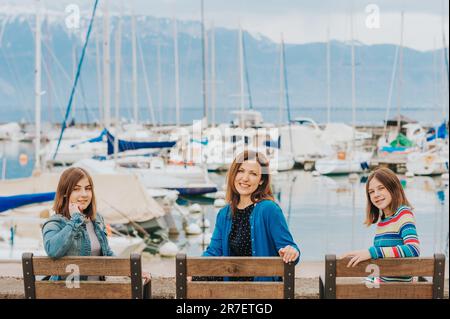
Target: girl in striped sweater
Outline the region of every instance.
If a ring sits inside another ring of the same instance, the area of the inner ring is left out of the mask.
[[[387,168],[379,168],[370,174],[366,186],[367,203],[365,224],[368,226],[377,223],[376,234],[374,240],[374,245],[368,249],[349,252],[340,257],[342,258],[351,257],[347,267],[353,267],[364,260],[383,258],[393,258],[418,257],[420,253],[419,245],[419,241],[416,229],[414,216],[401,184],[394,172]],[[381,277],[379,281],[411,281],[413,277]]]

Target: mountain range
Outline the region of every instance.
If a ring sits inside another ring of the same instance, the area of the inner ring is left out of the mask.
[[[138,80],[138,104],[142,121],[150,121],[149,108],[153,105],[157,121],[173,124],[175,115],[174,21],[170,19],[137,15],[136,19]],[[0,13],[0,122],[11,120],[33,121],[34,115],[35,16],[26,14],[5,15]],[[61,122],[67,105],[77,64],[80,57],[89,20],[81,20],[80,29],[68,29],[63,17],[51,17],[42,21],[42,98],[43,120]],[[447,73],[441,49],[423,52],[404,47],[400,55],[402,59],[398,65],[393,90],[391,107],[394,111],[399,104],[401,110],[416,109],[438,113],[448,97]],[[286,67],[289,101],[292,114],[299,117],[304,110],[325,110],[327,105],[327,43],[287,44],[285,46]],[[218,120],[229,121],[228,111],[240,108],[239,29],[216,28],[208,31],[207,48],[206,52],[208,105],[211,106],[211,91],[214,83]],[[277,110],[280,103],[280,45],[259,34],[243,31],[245,58],[245,106],[266,112]],[[396,46],[391,44],[377,45],[367,45],[355,41],[356,106],[358,110],[375,109],[382,115],[387,106]],[[187,123],[202,116],[202,48],[200,23],[196,21],[177,21],[179,57],[180,95],[182,121]],[[95,19],[75,98],[73,116],[79,121],[93,121],[99,118],[99,104],[102,100],[101,91],[103,60],[103,22],[100,14]],[[122,25],[121,42],[121,116],[127,118],[132,117],[132,69],[131,16],[112,16],[110,21],[111,89],[111,115],[115,104],[114,96],[115,42],[119,21]],[[330,45],[330,83],[331,105],[333,110],[350,109],[352,104],[351,69],[351,42],[342,42],[331,40]],[[211,81],[211,62],[215,61],[215,82]],[[212,31],[214,35],[215,59],[212,58]]]

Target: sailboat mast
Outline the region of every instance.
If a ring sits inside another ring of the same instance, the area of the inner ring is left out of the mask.
[[[239,27],[239,34],[238,38],[239,52],[239,73],[240,93],[240,109],[242,113],[244,110],[244,66],[243,55],[242,34],[242,28],[240,24]],[[243,115],[244,114],[240,115],[243,116]]]
[[[103,37],[104,37],[103,42],[103,73],[104,95],[103,101],[104,103],[104,125],[107,129],[110,125],[110,106],[111,102],[110,91],[110,26],[109,7],[109,3],[107,0],[104,5],[104,9],[103,32],[104,32]]]
[[[293,153],[293,145],[292,126],[292,122],[290,106],[289,95],[288,83],[287,76],[286,68],[285,53],[285,47],[284,43],[283,34],[281,38],[282,58],[282,65],[284,81],[283,80],[284,85],[284,89],[286,105],[287,109],[289,132],[290,148],[290,152]]]
[[[176,111],[176,126],[179,127],[180,125],[180,98],[179,77],[179,67],[178,46],[178,38],[177,25],[177,21],[174,16],[173,20],[174,28],[173,32],[174,32],[174,52],[175,74],[175,89]]]
[[[283,113],[284,91],[284,76],[283,72],[284,68],[283,63],[283,48],[282,43],[280,43],[280,47],[279,66],[279,90],[280,94],[279,99],[279,126],[283,125],[282,124]],[[281,40],[283,37],[283,35],[281,35]]]
[[[400,42],[399,63],[399,75],[398,80],[397,101],[397,131],[399,134],[400,130],[401,120],[400,116],[401,102],[402,86],[403,78],[402,80],[403,74],[403,42],[404,20],[404,13],[402,10],[401,15],[401,33]]]
[[[41,15],[41,9],[40,0],[36,0],[36,18],[35,57],[35,131],[35,169],[39,171],[41,167],[40,156],[41,127]]]
[[[208,116],[207,111],[206,90],[206,69],[205,52],[206,48],[205,39],[204,14],[204,0],[201,0],[201,26],[202,48],[202,87],[203,109],[203,123],[207,128]]]
[[[351,74],[352,80],[352,125],[353,129],[352,146],[352,151],[354,151],[355,142],[355,138],[356,116],[356,93],[355,64],[355,52],[354,43],[353,22],[353,11],[352,11],[350,19],[351,39],[351,62],[352,76]]]
[[[136,43],[136,24],[134,12],[132,14],[131,21],[131,25],[132,33],[131,37],[132,45],[132,85],[133,107],[133,115],[134,123],[137,124],[138,122],[138,105],[137,82],[137,66]]]
[[[159,24],[158,26],[158,30],[157,51],[157,68],[158,96],[158,100],[159,120],[159,124],[162,124],[163,119],[162,94],[162,80],[161,59],[161,45],[160,41]]]
[[[211,36],[210,34],[211,40],[211,106],[212,112],[211,116],[212,120],[212,124],[213,128],[215,126],[216,98],[216,80],[215,51],[215,32],[214,25],[212,25],[211,28]]]
[[[95,35],[96,57],[96,62],[97,84],[98,106],[98,108],[99,112],[98,117],[100,124],[103,120],[103,109],[102,82],[101,77],[102,73],[100,61],[100,56],[99,33],[96,27],[95,30]]]
[[[73,78],[72,80],[73,82],[76,76],[77,62],[77,61],[75,44],[73,42],[72,47],[72,76]],[[75,111],[77,99],[77,95],[75,94],[73,98],[72,106],[71,111],[71,118],[74,119],[75,117]],[[72,37],[73,41],[75,40]]]
[[[390,110],[392,103],[392,98],[394,85],[397,71],[398,60],[399,56],[400,47],[396,46],[395,54],[394,59],[391,76],[391,78],[388,97],[387,105],[384,120],[383,135],[385,138],[387,143],[387,140],[388,137],[386,133],[387,131],[387,124]]]
[[[119,141],[119,129],[120,123],[119,119],[120,97],[120,89],[121,85],[120,81],[121,63],[121,44],[122,22],[121,18],[119,15],[118,27],[116,32],[115,47],[115,122],[115,128],[114,151],[114,157],[115,167],[117,167],[118,139]]]
[[[441,18],[442,34],[442,41],[443,45],[442,52],[442,61],[444,65],[445,71],[444,69],[442,73],[443,91],[443,100],[442,104],[443,110],[443,118],[446,122],[448,118],[447,114],[449,99],[448,91],[450,78],[449,77],[449,63],[447,53],[447,46],[445,32],[444,13],[445,12],[444,0],[442,0],[442,14]]]
[[[327,123],[330,123],[331,117],[331,89],[330,84],[331,78],[330,51],[330,30],[328,25],[327,30],[327,40],[326,53],[327,73]]]

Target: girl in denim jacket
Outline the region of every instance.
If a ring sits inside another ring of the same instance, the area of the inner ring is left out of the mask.
[[[61,176],[58,184],[53,209],[56,213],[44,224],[42,229],[43,235],[44,247],[48,256],[52,258],[58,258],[66,256],[113,256],[114,254],[108,243],[106,228],[103,218],[96,212],[96,202],[93,187],[92,178],[86,170],[77,167],[73,167],[64,171]],[[87,280],[98,280],[99,276],[89,276]],[[62,279],[57,276],[52,276],[50,280],[55,280]]]
[[[110,248],[107,237],[105,224],[102,217],[97,213],[95,197],[92,179],[85,169],[74,167],[66,170],[62,173],[58,185],[53,208],[55,213],[43,226],[43,236],[45,249],[49,257],[58,258],[65,256],[113,256],[114,254]]]
[[[54,258],[58,258],[66,256],[115,256],[109,245],[105,224],[102,216],[97,213],[93,182],[91,177],[87,171],[81,168],[75,167],[71,167],[64,171],[61,176],[58,184],[53,209],[55,213],[44,225],[42,230],[45,250],[48,256]],[[82,280],[97,280],[102,279],[97,276],[89,276],[85,279],[83,275]],[[143,272],[142,275],[146,282],[150,277],[149,273]],[[62,279],[57,276],[52,276],[50,280],[57,280]]]

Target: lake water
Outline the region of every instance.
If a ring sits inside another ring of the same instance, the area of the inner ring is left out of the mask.
[[[361,174],[359,181],[351,183],[347,176],[325,177],[327,176],[313,177],[310,172],[299,170],[294,170],[287,172],[279,173],[273,176],[273,188],[275,196],[285,214],[290,229],[302,252],[302,259],[306,261],[322,261],[326,253],[334,253],[338,255],[350,250],[368,248],[372,243],[375,230],[375,225],[369,228],[364,225],[366,201],[364,178]],[[414,208],[417,228],[421,245],[421,256],[431,256],[436,252],[444,253],[448,259],[449,217],[449,196],[448,183],[444,183],[440,176],[434,177],[415,177],[409,180],[403,176],[399,176],[404,185],[406,194]],[[26,177],[31,175],[33,164],[33,145],[24,143],[12,143],[0,142],[0,155],[7,159],[6,164],[6,178]],[[180,236],[178,242],[189,255],[200,255],[203,250],[202,245],[202,235],[193,237]],[[209,231],[213,231],[217,209],[211,204],[202,204],[205,212],[205,217],[212,223]],[[211,173],[211,179],[221,187],[225,181],[225,175]],[[20,154],[28,154],[29,162],[23,166],[18,161]],[[193,204],[195,199],[185,199],[185,204]],[[190,222],[195,222],[196,218],[192,217]],[[175,216],[178,226],[180,220]],[[0,156],[0,165],[2,160]]]
[[[408,107],[402,108],[401,113],[409,118],[417,120],[423,125],[440,124],[448,116],[443,114],[442,107]],[[356,125],[383,125],[387,110],[383,107],[364,107],[358,106],[356,110]],[[28,123],[34,123],[34,107],[27,109],[17,106],[13,107],[0,108],[0,123],[13,121],[17,122],[24,121]],[[327,110],[326,106],[311,107],[291,106],[291,118],[300,117],[309,117],[313,119],[318,123],[327,123]],[[78,123],[91,123],[99,120],[98,111],[98,106],[91,105],[86,108],[90,110],[87,118],[84,107],[76,107],[73,115]],[[335,122],[341,122],[351,125],[352,114],[352,110],[351,106],[337,106],[332,108],[330,112],[331,120]],[[183,106],[180,115],[180,120],[182,124],[191,124],[195,120],[201,120],[203,116],[203,109],[199,106],[193,107]],[[267,106],[255,107],[255,110],[261,113],[266,122],[278,123],[279,117],[279,108],[277,104],[274,106]],[[53,108],[51,115],[48,109],[43,108],[42,119],[43,123],[62,123],[66,110]],[[225,123],[232,121],[236,117],[229,111],[238,110],[238,106],[232,105],[231,107],[223,108],[216,108],[215,117],[216,122]],[[174,107],[165,107],[163,112],[157,120],[161,124],[173,124],[176,117],[176,111]],[[146,107],[139,107],[139,115],[140,121],[151,123],[151,119],[148,108]],[[120,118],[131,120],[133,117],[133,110],[130,108],[122,108],[120,112]],[[391,109],[388,118],[392,118],[396,116],[396,110]],[[287,113],[285,110],[282,115],[282,121],[287,124]],[[210,109],[209,114],[209,123],[213,122]]]

